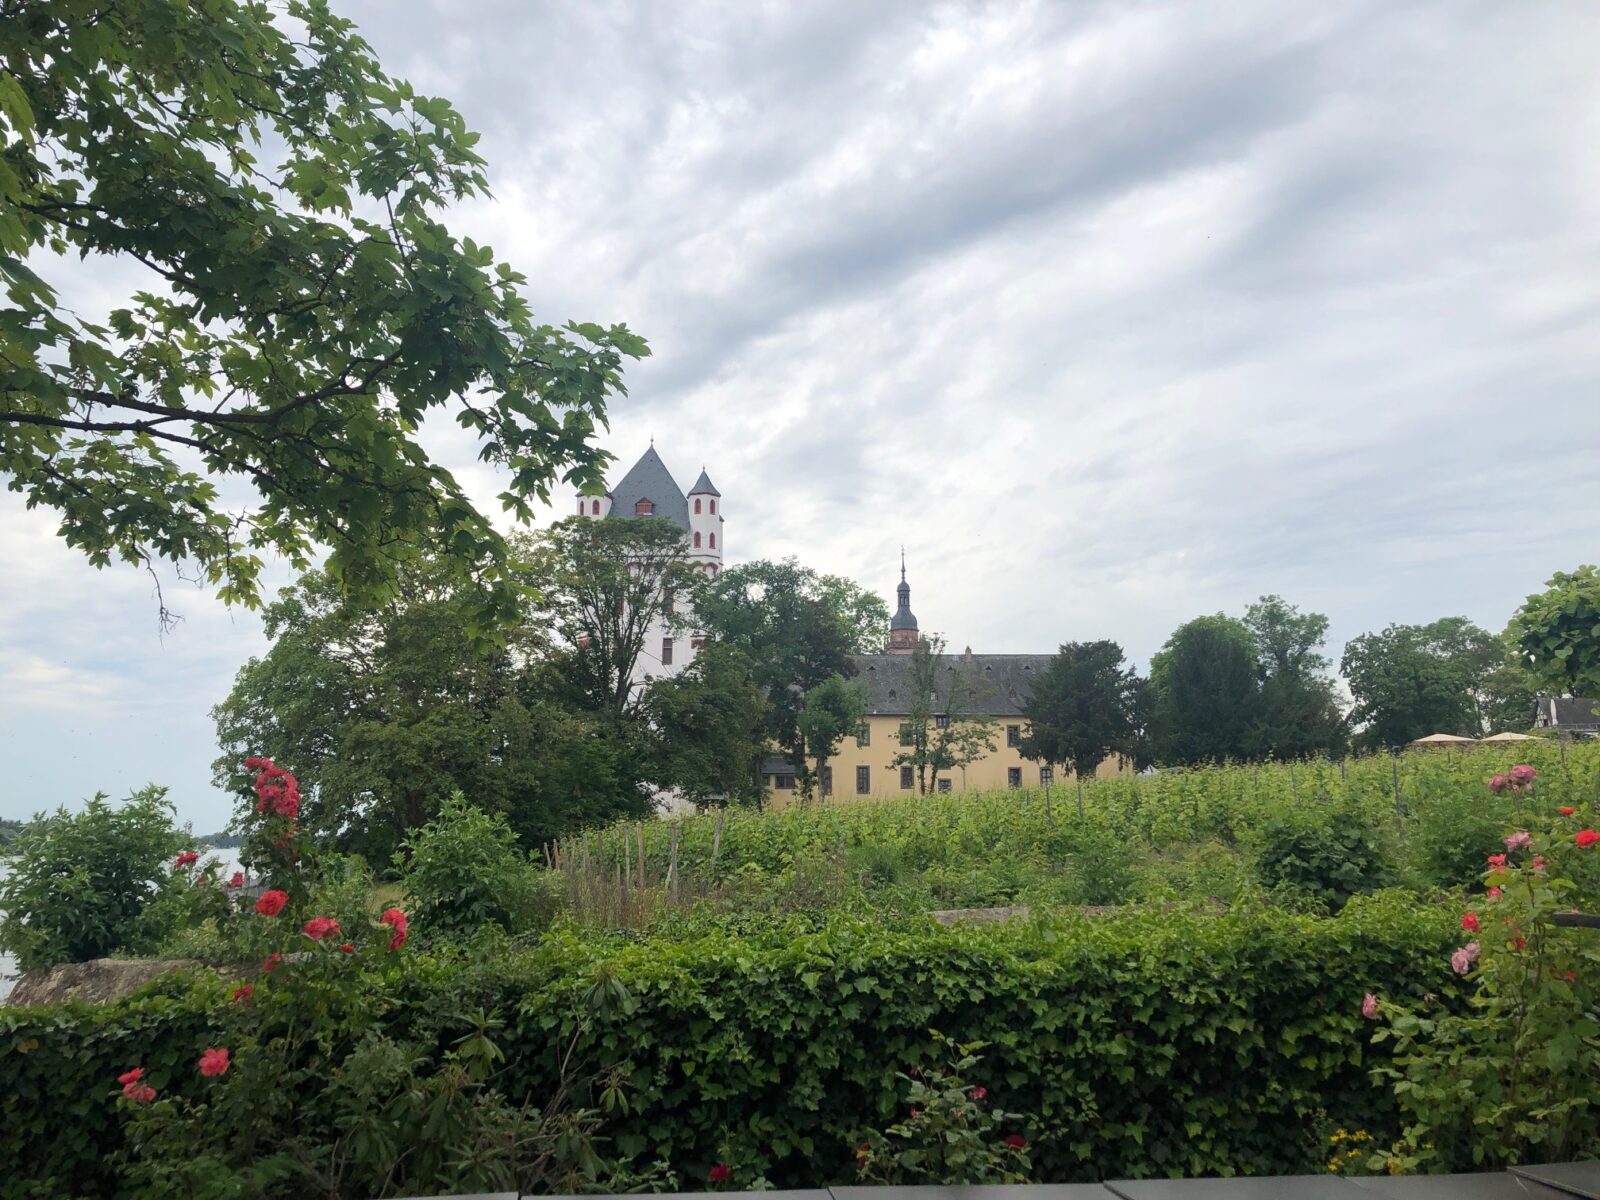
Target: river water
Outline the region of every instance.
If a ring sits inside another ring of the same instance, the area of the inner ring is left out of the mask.
[[[222,864],[221,875],[225,879],[239,868],[238,851],[234,849],[214,849],[207,847],[200,847],[207,862],[213,859],[220,860]],[[4,1001],[16,982],[16,962],[10,954],[0,953],[0,1004]],[[4,861],[0,859],[0,881],[4,880],[9,873],[9,869]]]

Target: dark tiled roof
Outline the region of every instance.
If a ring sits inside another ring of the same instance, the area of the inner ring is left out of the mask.
[[[655,516],[672,520],[687,532],[689,528],[689,517],[687,500],[652,445],[611,492],[612,499],[611,516],[633,517],[638,500],[647,499],[653,503]]]
[[[695,484],[689,491],[689,495],[705,494],[720,497],[720,493],[711,482],[704,467]]]
[[[1541,698],[1541,718],[1548,710],[1547,705],[1554,705],[1554,728],[1593,727],[1600,725],[1600,716],[1596,716],[1596,709],[1600,709],[1600,700],[1572,697]]]
[[[1046,654],[979,654],[970,656],[951,654],[938,656],[941,682],[939,693],[941,700],[949,695],[949,685],[960,671],[972,684],[964,706],[967,712],[990,716],[1019,716],[1035,680],[1046,670],[1054,656]],[[856,674],[851,678],[865,687],[869,715],[906,715],[911,704],[913,655],[853,655]]]

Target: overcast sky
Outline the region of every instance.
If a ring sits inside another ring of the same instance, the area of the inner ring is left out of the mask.
[[[453,101],[483,138],[495,199],[461,207],[451,222],[526,273],[535,310],[547,320],[625,321],[654,346],[612,411],[613,480],[654,440],[683,486],[705,465],[724,496],[729,559],[791,555],[892,595],[903,542],[921,626],[981,652],[1051,651],[1063,640],[1115,637],[1142,666],[1178,622],[1274,592],[1332,617],[1331,653],[1365,630],[1462,613],[1495,630],[1551,572],[1600,558],[1600,73],[1600,7],[1565,3],[1334,4],[715,3],[341,0],[390,71]],[[148,580],[129,568],[96,572],[55,538],[51,518],[0,496],[0,723],[7,766],[0,816],[161,781],[201,833],[224,823],[230,804],[208,784],[215,744],[208,712],[262,641],[258,620],[189,590],[168,598],[187,619],[162,639]],[[446,436],[432,445],[480,497],[497,491],[463,440]]]

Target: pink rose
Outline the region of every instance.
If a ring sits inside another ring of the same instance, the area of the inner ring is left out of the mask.
[[[1531,843],[1531,835],[1525,831],[1519,831],[1505,837],[1503,840],[1509,852],[1514,852],[1528,847]]]
[[[1378,1013],[1378,1001],[1376,996],[1368,992],[1364,997],[1361,1007],[1363,1017],[1370,1020],[1376,1020]]]
[[[1451,957],[1451,966],[1458,975],[1465,975],[1472,964],[1479,958],[1479,942],[1473,941],[1458,949]]]

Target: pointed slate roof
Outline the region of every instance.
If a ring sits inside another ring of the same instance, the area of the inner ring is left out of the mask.
[[[696,482],[689,492],[689,496],[704,494],[720,497],[720,493],[711,482],[704,467]]]
[[[612,500],[611,515],[625,518],[635,516],[635,508],[639,500],[648,498],[654,505],[654,516],[670,519],[686,531],[690,528],[687,500],[652,445],[611,491]]]

